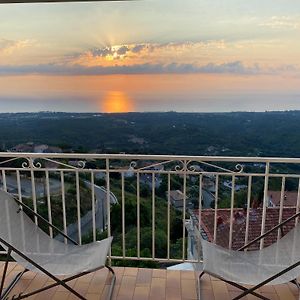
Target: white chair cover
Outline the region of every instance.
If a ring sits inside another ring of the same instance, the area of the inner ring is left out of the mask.
[[[96,242],[81,246],[69,244],[65,244],[61,242],[51,238],[43,231],[21,210],[19,210],[19,206],[10,194],[0,191],[0,237],[46,270],[54,275],[75,275],[85,271],[97,268],[105,265],[107,255],[111,245],[112,237]],[[12,253],[12,257],[25,268],[34,271],[39,271],[16,253]],[[7,249],[4,245],[0,245],[4,248]]]
[[[203,270],[221,277],[226,280],[242,284],[256,285],[260,283],[297,262],[300,261],[300,225],[297,225],[296,227],[275,243],[261,250],[249,251],[237,251],[226,249],[202,239],[203,255]],[[300,276],[300,267],[297,267],[267,284],[279,284],[288,282]]]

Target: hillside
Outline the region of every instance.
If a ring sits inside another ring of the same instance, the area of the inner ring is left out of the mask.
[[[95,114],[88,114],[54,113],[48,112],[34,113],[0,114],[0,144],[4,150],[9,149],[17,144],[29,142],[50,144],[63,147],[65,151],[95,151],[103,153],[116,153],[123,152],[130,153],[163,154],[208,155],[274,156],[283,156],[296,157],[300,155],[300,111],[289,111],[285,112],[272,112],[256,113],[246,112],[224,113],[178,113],[174,112],[162,113]]]

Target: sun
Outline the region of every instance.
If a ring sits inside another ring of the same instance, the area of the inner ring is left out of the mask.
[[[119,113],[130,112],[134,111],[134,106],[132,101],[124,92],[116,91],[109,91],[105,96],[101,106],[101,111],[102,111],[106,113]]]

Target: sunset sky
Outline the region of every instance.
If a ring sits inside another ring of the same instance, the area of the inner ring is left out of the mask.
[[[222,111],[254,111],[300,109],[300,2],[293,0],[253,0],[249,1],[233,0],[141,0],[126,2],[70,3],[62,4],[22,4],[0,6],[0,112],[35,111],[110,112],[139,111],[184,111],[199,112]]]

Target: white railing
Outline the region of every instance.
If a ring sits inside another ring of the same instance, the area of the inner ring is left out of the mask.
[[[249,219],[253,199],[261,197],[260,205],[262,210],[261,233],[265,232],[266,213],[269,202],[268,191],[274,187],[280,190],[279,216],[278,222],[282,221],[285,204],[285,194],[287,187],[297,192],[297,200],[295,204],[295,212],[299,212],[300,196],[300,159],[294,158],[221,157],[195,156],[103,154],[54,154],[16,153],[6,152],[0,154],[0,188],[12,193],[21,201],[26,201],[35,211],[40,213],[80,243],[89,240],[96,240],[98,234],[114,236],[111,259],[168,262],[195,262],[201,258],[191,259],[188,255],[188,223],[191,216],[198,221],[194,223],[201,230],[201,216],[204,209],[213,209],[214,221],[211,230],[213,234],[212,241],[217,242],[217,229],[218,207],[227,205],[230,215],[228,248],[232,248],[233,238],[234,209],[236,205],[243,206],[246,212],[245,223],[245,243],[249,242]],[[59,238],[50,227],[49,234],[54,237]],[[260,248],[265,242],[261,240]]]

